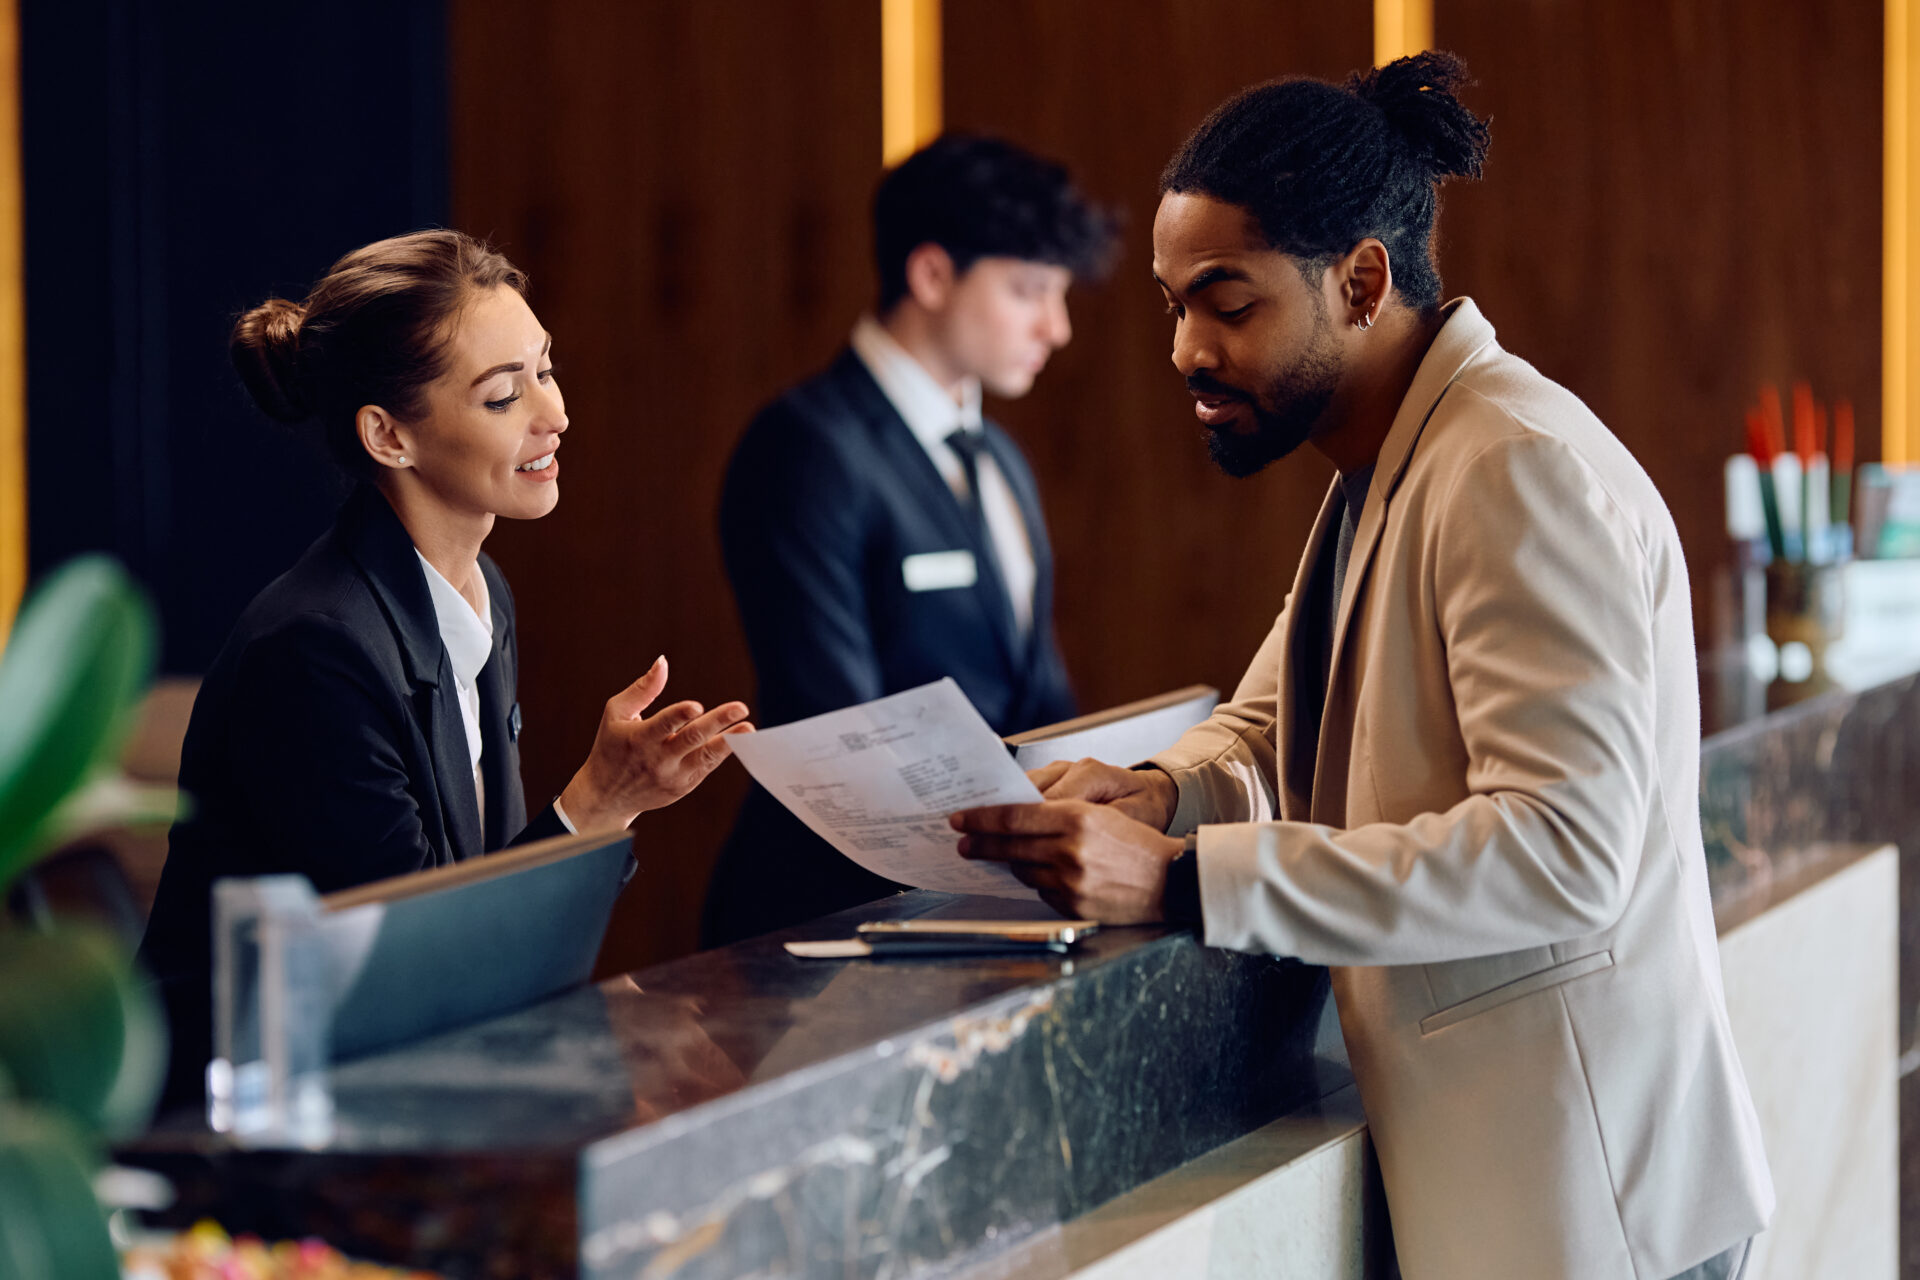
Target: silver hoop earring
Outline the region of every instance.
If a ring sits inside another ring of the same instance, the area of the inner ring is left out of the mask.
[[[1364,332],[1370,329],[1374,322],[1371,313],[1363,313],[1362,317],[1355,322],[1356,327]]]

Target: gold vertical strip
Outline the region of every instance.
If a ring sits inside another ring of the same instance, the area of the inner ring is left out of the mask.
[[[1916,353],[1914,254],[1917,209],[1914,197],[1914,45],[1913,0],[1885,0],[1883,208],[1883,356],[1882,459],[1890,465],[1904,465],[1920,460],[1916,458],[1914,384],[1911,372]]]
[[[1382,66],[1396,59],[1433,48],[1433,0],[1374,0],[1374,65]]]
[[[23,204],[20,156],[20,69],[17,0],[0,0],[0,643],[4,640],[24,589],[27,571],[25,350]]]
[[[891,167],[938,135],[942,126],[941,0],[881,0],[882,36],[883,162]]]

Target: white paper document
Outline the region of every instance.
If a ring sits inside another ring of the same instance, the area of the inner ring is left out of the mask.
[[[733,751],[757,782],[842,853],[873,873],[911,886],[950,893],[1038,900],[1033,890],[1020,883],[1003,864],[965,860],[957,852],[958,835],[946,821],[954,811],[985,805],[1038,802],[1042,798],[1000,739],[950,678],[882,699],[731,739]]]

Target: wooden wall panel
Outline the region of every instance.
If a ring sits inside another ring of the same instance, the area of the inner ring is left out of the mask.
[[[1075,335],[1022,401],[988,405],[1033,457],[1059,559],[1058,620],[1066,657],[1084,705],[1096,708],[1201,679],[1231,690],[1278,611],[1333,470],[1309,450],[1248,481],[1225,478],[1209,462],[1184,384],[1171,364],[1172,325],[1151,275],[1151,232],[1159,172],[1183,137],[1221,100],[1247,85],[1289,73],[1337,77],[1368,64],[1371,48],[1370,8],[1365,4],[1281,5],[1262,0],[1196,0],[1176,5],[1142,0],[1060,0],[1039,6],[1015,0],[968,0],[945,10],[947,126],[996,133],[1068,163],[1087,192],[1123,206],[1129,218],[1123,255],[1107,284],[1076,289],[1070,299]]]
[[[1877,458],[1880,420],[1881,4],[1867,0],[1809,6],[1793,0],[1686,0],[1625,6],[1601,0],[1438,0],[1436,43],[1464,55],[1480,84],[1465,95],[1478,112],[1493,115],[1493,141],[1485,180],[1448,189],[1439,256],[1448,292],[1473,294],[1507,346],[1580,395],[1635,453],[1673,508],[1692,571],[1697,629],[1707,637],[1711,578],[1728,563],[1720,475],[1725,456],[1743,445],[1743,410],[1762,380],[1809,379],[1821,397],[1848,396],[1858,408],[1863,459]]]
[[[521,622],[525,782],[535,801],[558,790],[585,756],[602,703],[664,651],[673,666],[668,696],[714,702],[751,695],[751,671],[721,567],[714,517],[725,460],[753,410],[780,387],[828,361],[872,291],[866,206],[880,167],[880,16],[874,0],[768,0],[739,4],[688,4],[678,0],[593,4],[455,0],[450,4],[453,194],[456,226],[494,238],[533,278],[532,305],[551,332],[569,415],[559,509],[541,522],[498,529],[488,543],[515,588]],[[625,897],[605,962],[628,967],[692,949],[706,876],[745,786],[732,763],[691,797],[639,822],[642,876]]]

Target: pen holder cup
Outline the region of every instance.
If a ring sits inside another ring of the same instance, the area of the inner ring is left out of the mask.
[[[1769,708],[1785,706],[1836,688],[1828,670],[1828,650],[1842,638],[1845,602],[1843,564],[1775,561],[1765,567],[1766,596],[1765,625],[1778,654],[1777,675],[1766,691]]]

